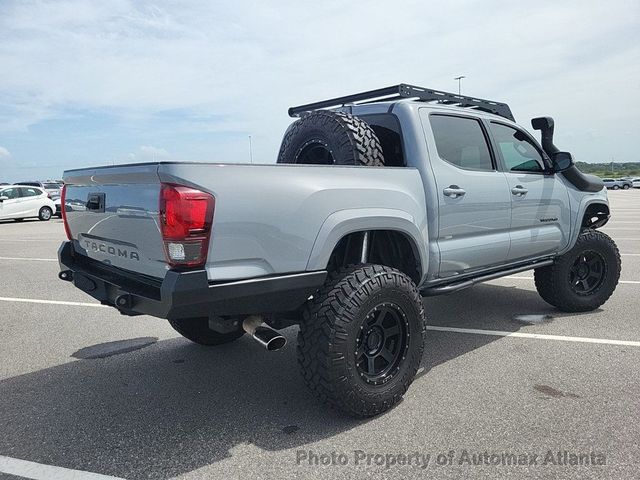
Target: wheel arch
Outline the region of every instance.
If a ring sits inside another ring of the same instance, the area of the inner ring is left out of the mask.
[[[604,202],[595,201],[586,205],[583,211],[581,219],[581,228],[598,228],[604,226],[608,221],[610,217],[610,207]]]
[[[323,224],[315,241],[307,266],[307,270],[329,269],[346,265],[344,261],[336,262],[336,256],[339,252],[346,253],[346,262],[353,263],[355,252],[360,252],[364,233],[370,232],[370,252],[369,261],[396,268],[408,274],[417,285],[421,283],[428,269],[427,247],[424,241],[427,237],[426,226],[421,230],[410,214],[401,210],[391,209],[355,209],[336,212],[328,217]],[[380,250],[384,247],[389,247],[389,251]],[[359,262],[358,256],[355,263]],[[402,255],[398,256],[399,251]]]

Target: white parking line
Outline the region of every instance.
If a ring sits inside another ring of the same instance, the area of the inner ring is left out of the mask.
[[[11,475],[37,480],[123,480],[118,477],[71,469],[43,464],[4,456],[0,455],[0,472]]]
[[[33,303],[40,304],[64,305],[71,306],[84,306],[89,307],[108,308],[112,308],[110,306],[94,303],[81,302],[61,301],[54,300],[34,299],[21,298],[9,297],[0,297],[0,301],[11,302]]]
[[[42,238],[38,239],[36,238],[12,239],[4,239],[0,238],[0,242],[16,243],[29,242],[53,242],[60,243],[65,240],[61,239]]]
[[[525,280],[532,280],[535,278],[532,276],[505,276],[504,279]],[[620,280],[619,280],[618,284],[640,284],[640,281]]]
[[[626,346],[640,347],[640,341],[631,341],[593,338],[585,337],[578,337],[542,334],[488,330],[480,329],[475,329],[435,326],[430,325],[426,327],[429,330],[469,334],[493,336],[514,337],[536,339],[572,342],[587,343],[604,344]]]
[[[54,258],[35,258],[15,257],[0,257],[0,260],[6,260],[13,261],[18,260],[18,261],[22,260],[27,261],[38,261],[53,262],[57,262],[58,260]]]

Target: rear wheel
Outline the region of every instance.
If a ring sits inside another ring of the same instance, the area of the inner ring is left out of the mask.
[[[170,325],[179,333],[184,337],[192,341],[201,345],[210,346],[220,345],[229,343],[239,338],[244,334],[244,330],[240,329],[229,333],[220,333],[209,328],[209,319],[206,317],[199,317],[195,318],[189,318],[169,320]]]
[[[553,265],[536,269],[534,273],[536,287],[543,300],[563,311],[572,312],[590,311],[599,307],[606,302],[616,288],[619,279],[621,268],[621,261],[618,249],[612,239],[602,232],[589,229],[580,234],[574,247],[567,253],[559,257]]]
[[[53,212],[51,208],[45,206],[40,209],[39,212],[38,216],[39,220],[43,221],[47,221],[51,219]]]
[[[386,411],[400,400],[412,382],[420,364],[424,347],[425,327],[425,316],[421,297],[415,285],[408,276],[398,270],[378,265],[349,266],[333,274],[305,311],[298,337],[298,360],[305,382],[319,399],[337,409],[358,417],[369,417]]]
[[[620,187],[618,185],[614,185],[612,188],[615,190],[618,190]]]

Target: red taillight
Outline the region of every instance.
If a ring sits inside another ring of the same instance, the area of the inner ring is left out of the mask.
[[[210,194],[188,187],[162,183],[161,187],[159,208],[160,216],[160,226],[168,262],[172,266],[183,266],[192,267],[205,265],[215,206],[215,198]]]
[[[63,222],[66,235],[69,240],[72,240],[72,235],[67,218],[66,211],[66,201],[65,203],[66,195],[66,190],[67,186],[65,184],[62,189],[60,199],[61,205],[60,205]]]

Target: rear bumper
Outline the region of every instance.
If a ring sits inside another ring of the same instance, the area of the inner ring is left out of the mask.
[[[325,281],[327,271],[308,272],[210,284],[205,270],[200,270],[181,272],[169,270],[163,280],[128,272],[105,265],[75,253],[72,242],[64,242],[59,249],[58,254],[61,271],[60,278],[72,282],[77,287],[104,304],[113,306],[126,315],[144,314],[170,319],[214,315],[223,316],[273,313],[291,311],[300,307]]]

